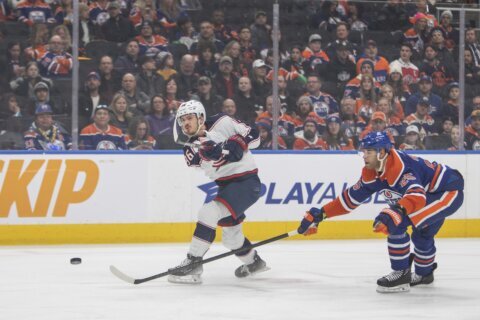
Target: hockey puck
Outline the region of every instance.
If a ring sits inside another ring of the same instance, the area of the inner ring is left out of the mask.
[[[75,257],[70,259],[70,263],[74,265],[79,264],[81,264],[82,261],[81,258]]]

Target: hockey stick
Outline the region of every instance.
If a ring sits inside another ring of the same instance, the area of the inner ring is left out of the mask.
[[[220,254],[201,261],[196,264],[201,265],[233,255],[240,252],[244,251],[286,238],[297,235],[298,234],[297,230],[294,230],[256,243],[246,248],[241,248]],[[149,277],[136,279],[129,276],[119,270],[115,266],[111,265],[110,270],[115,276],[124,281],[128,283],[135,284],[139,284],[163,277],[169,275],[172,271],[176,271],[185,268],[185,266],[172,269],[166,271]]]

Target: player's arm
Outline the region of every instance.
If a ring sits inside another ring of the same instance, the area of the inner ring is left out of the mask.
[[[403,194],[403,196],[396,204],[382,210],[376,218],[375,217],[373,228],[374,232],[379,232],[387,235],[394,234],[400,225],[400,224],[404,223],[408,216],[422,208],[426,205],[426,192],[419,179],[414,172],[409,170],[409,171],[404,172],[401,178],[397,184],[400,188],[400,190]]]
[[[323,206],[322,208],[316,208],[314,207],[309,210],[304,217],[298,229],[298,233],[306,235],[316,233],[316,228],[320,222],[328,218],[331,218],[340,215],[348,214],[355,209],[364,201],[376,191],[370,184],[365,182],[361,177],[356,184],[344,190],[337,198]]]
[[[191,147],[186,146],[185,145],[183,149],[185,161],[187,165],[188,166],[199,167],[200,165],[201,158],[200,157],[200,153],[195,152]]]

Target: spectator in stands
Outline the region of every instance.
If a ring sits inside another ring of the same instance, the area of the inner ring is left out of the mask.
[[[410,88],[407,84],[404,83],[402,74],[402,70],[397,66],[390,67],[390,72],[387,79],[387,83],[393,90],[393,95],[394,99],[398,100],[402,105],[402,107],[405,106],[406,102],[411,95]]]
[[[140,50],[138,41],[134,39],[127,42],[125,49],[125,54],[117,58],[114,64],[114,69],[122,74],[129,73],[133,73],[135,74],[139,72],[139,64]]]
[[[132,120],[128,129],[128,133],[125,137],[125,141],[127,149],[132,150],[153,150],[156,145],[156,141],[150,134],[150,130],[148,122],[142,118],[136,118]]]
[[[100,92],[101,80],[100,76],[97,72],[93,71],[89,73],[85,82],[84,90],[80,91],[79,100],[79,106],[78,104],[79,115],[84,118],[82,122],[88,121],[88,122],[92,119],[94,110],[97,105],[104,104],[108,104],[112,100],[107,100]],[[86,123],[81,123],[84,125]]]
[[[35,24],[40,23],[45,23],[54,24],[56,21],[53,16],[52,11],[48,3],[43,0],[24,0],[16,4],[16,16],[18,17],[18,21],[25,23],[30,27]]]
[[[360,86],[356,96],[356,107],[355,112],[360,116],[367,122],[369,121],[371,116],[376,108],[377,98],[377,93],[376,89],[374,85],[374,80],[372,76],[368,74],[364,74],[360,81]]]
[[[263,50],[271,47],[271,39],[270,35],[272,27],[267,23],[267,14],[263,11],[257,11],[255,14],[255,21],[250,27],[252,38],[252,44],[256,51],[259,52]]]
[[[455,80],[455,73],[451,66],[441,61],[437,57],[438,52],[435,46],[429,44],[425,46],[425,57],[423,62],[419,68],[421,73],[431,77],[433,85],[433,91],[439,95],[443,95],[445,86],[449,83]]]
[[[64,24],[67,25],[71,25],[73,20],[73,5],[72,0],[59,0],[59,4],[56,8],[54,13],[54,17],[56,21],[56,23],[60,25]]]
[[[191,96],[196,90],[197,83],[198,79],[198,75],[194,74],[195,63],[195,59],[191,54],[186,54],[181,58],[180,65],[180,69],[176,76],[177,76],[178,94],[179,98],[185,100],[189,100]]]
[[[325,79],[330,82],[335,84],[335,97],[342,97],[346,86],[348,82],[356,76],[356,67],[349,57],[349,52],[347,46],[342,44],[338,44],[334,46],[336,47],[335,54],[331,59],[330,63],[326,67],[324,75]]]
[[[25,57],[26,55],[27,60],[31,60],[36,61],[40,59],[47,51],[48,44],[49,38],[49,30],[47,24],[41,23],[37,23],[39,24],[34,24],[31,28],[30,32],[29,43],[31,46],[26,48],[24,51]]]
[[[121,87],[121,76],[120,72],[114,69],[112,57],[105,55],[100,58],[98,69],[98,73],[100,76],[100,83],[99,93],[103,96],[105,100],[110,102],[114,95]]]
[[[165,81],[174,76],[178,73],[177,72],[174,68],[175,64],[173,56],[170,52],[161,52],[159,53],[158,53],[155,59],[156,59],[157,73],[158,74],[163,77]]]
[[[57,35],[63,40],[63,46],[64,50],[70,53],[72,52],[72,38],[69,29],[64,25],[56,25],[52,30],[52,36]]]
[[[423,145],[422,140],[420,136],[420,132],[417,126],[417,125],[412,124],[414,125],[409,125],[406,129],[406,133],[404,141],[399,147],[400,150],[425,150],[425,146]]]
[[[53,82],[49,79],[39,75],[39,70],[37,62],[32,61],[27,64],[25,70],[24,75],[15,79],[10,82],[10,87],[13,92],[17,95],[26,98],[34,99],[35,95],[34,90],[35,85],[40,82],[44,82],[50,89],[53,85]]]
[[[27,113],[34,116],[37,106],[38,105],[43,104],[47,105],[48,104],[55,114],[59,114],[60,110],[54,107],[56,107],[52,101],[50,101],[50,89],[48,84],[40,81],[34,87],[34,95],[33,99],[29,99],[29,102],[27,108]]]
[[[326,118],[328,114],[334,113],[338,113],[339,109],[337,101],[330,95],[326,93],[321,91],[322,85],[321,80],[319,76],[314,74],[310,74],[307,79],[307,85],[306,87],[307,91],[306,95],[309,97],[312,102],[313,106],[313,111],[320,117],[324,119]]]
[[[216,92],[220,95],[225,98],[233,98],[234,95],[237,89],[238,82],[238,78],[232,74],[233,68],[233,62],[231,58],[227,56],[223,56],[219,62],[219,71],[214,79]]]
[[[408,126],[414,124],[418,125],[421,129],[420,131],[420,135],[423,141],[425,136],[435,135],[439,132],[436,127],[435,120],[432,116],[428,114],[429,109],[431,105],[429,99],[426,97],[422,97],[417,103],[416,108],[416,112],[409,114],[404,120],[405,125]]]
[[[387,128],[387,119],[386,115],[382,112],[381,111],[377,111],[372,114],[372,115],[368,125],[362,132],[359,137],[361,141],[366,135],[367,135],[372,132],[379,132],[386,131],[387,134],[392,144],[396,144],[394,138]]]
[[[348,96],[353,98],[357,98],[360,87],[361,80],[364,75],[370,75],[373,79],[374,62],[368,59],[364,59],[361,64],[360,69],[360,73],[356,77],[349,81],[345,87],[344,97]],[[381,84],[374,80],[374,88],[380,88]]]
[[[24,72],[25,68],[25,62],[21,54],[22,51],[20,42],[16,41],[8,42],[6,56],[6,80],[9,82],[22,76]]]
[[[346,136],[355,140],[357,140],[357,138],[366,127],[366,123],[363,118],[358,116],[355,112],[356,105],[356,101],[349,97],[344,97],[341,102],[341,109],[340,116],[342,121],[341,128],[342,132],[345,132]]]
[[[192,100],[196,100],[201,102],[205,108],[207,114],[212,115],[219,113],[221,109],[224,98],[216,94],[212,91],[213,89],[212,83],[210,77],[203,76],[199,78],[197,86],[197,91],[191,98]]]
[[[394,115],[402,121],[404,121],[403,120],[405,116],[402,104],[401,103],[402,100],[398,97],[394,95],[394,92],[393,87],[388,84],[384,84],[380,89],[379,96],[387,99],[393,110],[393,115]]]
[[[93,123],[82,129],[79,138],[79,149],[84,150],[127,150],[126,146],[124,136],[119,128],[109,125],[110,117],[108,106],[104,105],[98,105],[94,112]]]
[[[51,106],[47,104],[38,104],[35,110],[35,119],[31,126],[24,134],[25,145],[25,149],[30,150],[67,150],[71,149],[71,137],[65,130],[55,123],[52,116],[53,112]]]
[[[296,98],[291,94],[287,88],[288,85],[285,76],[279,74],[278,79],[278,94],[280,101],[280,109],[281,113],[293,113],[295,109],[296,106],[296,102],[297,98]],[[272,89],[269,93],[269,94],[273,94],[273,90]]]
[[[390,136],[396,137],[404,135],[405,129],[401,119],[395,115],[393,106],[391,104],[389,99],[383,97],[378,100],[377,105],[375,110],[383,112],[385,114],[386,122],[386,130],[392,135]]]
[[[374,67],[373,74],[376,81],[382,84],[387,81],[387,77],[389,70],[389,64],[387,60],[383,57],[378,55],[378,49],[376,41],[372,40],[368,40],[365,47],[363,55],[358,59],[356,67],[357,67],[357,74],[359,74],[361,65],[364,60],[368,59],[374,63]]]
[[[175,114],[178,108],[183,101],[178,96],[178,81],[176,76],[173,76],[165,82],[165,86],[163,91],[163,95],[165,98],[167,103],[167,107],[171,113]]]
[[[459,43],[459,33],[458,29],[454,28],[452,24],[453,15],[451,11],[450,10],[447,10],[443,11],[440,17],[440,28],[443,30],[445,38],[445,45],[447,49],[451,50],[456,47]]]
[[[109,107],[110,117],[109,124],[114,126],[118,128],[125,134],[129,127],[131,121],[135,115],[132,111],[135,109],[131,108],[128,108],[127,104],[127,100],[125,96],[121,93],[117,93],[114,97]]]
[[[170,37],[174,37],[174,31],[177,26],[177,21],[182,17],[188,16],[186,12],[180,8],[177,0],[164,0],[159,3],[157,13],[158,20],[163,28],[167,31],[167,33]]]
[[[390,72],[399,70],[402,75],[403,80],[403,84],[408,86],[416,84],[418,82],[419,74],[419,70],[417,66],[411,62],[411,60],[413,53],[413,49],[410,43],[406,42],[401,45],[400,50],[400,55],[399,59],[392,61],[389,66]]]
[[[61,37],[57,35],[51,37],[49,44],[49,47],[46,53],[39,59],[40,71],[43,76],[54,78],[65,77],[70,77],[73,64],[73,59],[71,55],[64,50],[64,43]]]
[[[377,17],[375,25],[375,30],[388,31],[394,31],[403,30],[406,26],[408,19],[407,13],[403,1],[395,0],[387,0],[387,1],[380,10],[377,14]]]
[[[215,38],[214,29],[214,28],[211,22],[207,20],[205,20],[200,23],[200,33],[196,43],[195,41],[190,48],[190,52],[195,55],[199,54],[198,53],[198,45],[200,41],[206,41],[210,42],[215,46],[216,50],[215,50],[217,53],[221,53],[223,51],[225,44],[221,41]]]
[[[102,25],[108,20],[110,16],[109,13],[109,8],[108,8],[112,2],[108,0],[94,0],[90,3],[89,18],[90,22],[99,30]]]
[[[404,32],[402,42],[408,42],[412,47],[415,52],[420,55],[424,50],[424,46],[426,43],[428,38],[428,34],[427,23],[428,23],[427,16],[422,13],[417,13],[414,17],[410,18],[410,21],[413,25],[413,27]]]
[[[88,43],[94,40],[98,36],[97,31],[94,26],[93,22],[89,20],[89,9],[88,5],[84,3],[79,3],[79,22],[78,20],[79,27],[79,49],[83,52]],[[73,29],[69,32],[72,33]]]
[[[273,113],[272,115],[273,106],[273,97],[274,96],[270,95],[265,99],[265,104],[264,111],[258,115],[256,120],[258,123],[259,119],[265,118],[263,119],[269,119],[272,123],[273,119]],[[280,111],[279,116],[282,114]]]
[[[259,97],[263,98],[267,96],[271,90],[272,84],[267,78],[267,67],[264,61],[260,59],[258,59],[253,62],[252,67],[252,77],[251,75],[253,89],[255,94]]]
[[[238,39],[240,46],[241,55],[243,63],[248,64],[246,65],[253,63],[253,61],[257,58],[258,54],[252,43],[252,36],[250,28],[248,26],[244,26],[240,28],[238,35]]]
[[[9,122],[15,122],[19,123],[18,119],[19,120],[23,118],[25,114],[25,110],[22,110],[22,106],[18,102],[17,97],[12,93],[6,93],[3,97],[1,102],[0,119],[5,120],[6,127],[9,127]],[[19,131],[17,130],[8,130],[11,131]]]
[[[303,67],[303,62],[302,51],[301,46],[297,45],[293,45],[290,50],[290,52],[289,59],[282,64],[282,67],[289,72],[296,72],[301,75],[306,75],[306,72]]]
[[[195,29],[192,22],[188,16],[178,18],[177,22],[178,30],[176,34],[174,43],[184,44],[189,51],[193,43],[195,43],[198,39],[199,34]]]
[[[225,99],[222,106],[222,112],[226,114],[231,117],[236,119],[236,114],[237,110],[235,102],[233,99]]]
[[[446,47],[446,43],[445,34],[442,28],[438,27],[434,27],[431,31],[429,36],[431,45],[434,46],[437,52],[437,59],[444,63],[452,68],[455,66],[454,57],[451,50]]]
[[[102,30],[105,40],[113,42],[121,43],[125,42],[129,39],[134,35],[134,30],[132,25],[128,18],[125,18],[121,13],[121,8],[119,3],[115,1],[111,1],[108,6],[108,11],[109,17],[107,21],[101,26]]]
[[[301,54],[304,59],[303,66],[304,70],[308,73],[315,71],[321,73],[330,60],[326,53],[321,49],[322,43],[321,44],[322,37],[318,34],[312,34],[309,38],[308,45]]]
[[[126,73],[122,78],[122,88],[116,93],[120,93],[124,95],[127,101],[127,105],[129,109],[136,113],[138,112],[143,114],[147,114],[150,109],[150,99],[147,94],[137,88],[137,84],[136,79],[134,75],[130,73]],[[133,111],[137,109],[137,112]]]
[[[452,128],[450,135],[450,142],[448,148],[447,146],[447,150],[451,151],[455,151],[459,150],[460,140],[460,130],[458,125],[454,125]],[[464,143],[464,148],[465,146],[465,141]]]
[[[163,96],[159,94],[156,95],[151,98],[151,111],[145,118],[149,124],[150,132],[155,138],[161,135],[172,135],[172,131],[174,126],[174,121],[175,117],[170,111],[167,106],[167,102]]]
[[[337,1],[332,1],[328,0],[323,2],[321,8],[313,18],[312,26],[315,30],[317,28],[322,30],[333,31],[338,23],[346,20],[344,8],[340,7]]]
[[[272,150],[273,146],[272,137],[272,123],[271,119],[265,118],[258,118],[255,124],[259,132],[260,144],[256,149],[263,150]],[[282,137],[278,136],[277,140],[278,150],[284,150],[288,148],[285,142]]]
[[[159,75],[155,72],[156,68],[155,59],[149,56],[143,56],[140,60],[141,67],[141,71],[136,77],[137,85],[139,90],[145,93],[150,97],[153,97],[154,95],[162,92],[164,85],[164,79]]]
[[[467,49],[464,51],[465,71],[465,83],[474,87],[480,88],[480,65],[476,66],[474,63],[473,56],[471,49]]]
[[[363,19],[363,7],[362,3],[348,2],[348,7],[346,20],[349,25],[350,25],[351,30],[360,31],[362,32],[368,30],[368,25],[367,21]]]
[[[348,24],[344,22],[339,22],[336,26],[335,40],[331,42],[327,45],[326,52],[329,58],[332,59],[336,55],[336,51],[338,46],[346,47],[348,54],[349,59],[353,62],[355,62],[356,58],[360,55],[360,51],[357,45],[349,40],[349,33]]]
[[[480,110],[480,95],[476,95],[478,96],[474,96],[469,104],[465,106],[465,115],[468,116],[465,120],[465,124],[468,125],[471,123],[471,118],[470,116],[472,112],[476,110]]]
[[[197,60],[195,63],[195,74],[202,76],[206,76],[212,79],[217,74],[218,70],[218,64],[215,60],[216,47],[211,42],[207,41],[200,41],[198,44],[198,50],[197,48],[198,54]]]
[[[469,150],[480,150],[480,110],[474,110],[471,115],[471,124],[466,127],[465,132],[466,149]]]
[[[335,113],[328,116],[326,120],[326,129],[323,135],[322,134],[322,139],[325,145],[325,150],[355,150],[353,140],[347,136],[341,125],[342,121],[338,114]]]
[[[409,97],[407,101],[404,109],[405,115],[409,115],[416,112],[418,102],[424,98],[428,99],[429,103],[428,113],[434,118],[441,117],[441,111],[442,101],[441,97],[433,93],[432,92],[432,79],[429,75],[424,75],[420,77],[418,84],[418,91],[413,94]]]
[[[240,120],[249,124],[254,124],[255,120],[260,113],[263,112],[262,102],[262,98],[256,96],[254,92],[252,87],[251,80],[247,77],[240,77],[238,84],[238,89],[233,99],[237,107],[236,117]]]
[[[162,36],[157,34],[153,34],[153,25],[150,21],[146,21],[141,24],[140,29],[140,34],[134,38],[138,41],[140,52],[139,50],[139,55],[141,56],[146,54],[152,57],[157,54],[161,51],[168,51],[168,40]]]
[[[314,110],[314,105],[310,97],[306,96],[301,96],[297,101],[297,107],[293,116],[289,115],[288,113],[284,113],[279,119],[279,123],[285,130],[282,129],[282,135],[286,135],[291,136],[295,133],[301,131],[307,119],[313,119],[316,123],[317,128],[317,132],[321,134],[325,131],[325,119],[317,115],[317,114]]]
[[[454,125],[454,120],[452,117],[448,117],[448,116],[443,118],[442,122],[441,131],[442,129],[440,136],[444,135],[450,137],[451,131]]]
[[[444,117],[449,117],[453,120],[454,124],[458,124],[459,119],[460,101],[460,91],[458,82],[452,82],[446,86],[446,100],[443,104],[441,114]]]
[[[232,30],[230,26],[225,25],[225,14],[223,10],[217,7],[212,13],[211,19],[214,31],[215,38],[221,41],[225,44],[229,43],[230,41],[239,38],[236,32]]]
[[[245,76],[249,75],[248,74],[248,70],[246,64],[245,66],[242,60],[241,61],[241,57],[240,44],[235,40],[233,40],[227,44],[224,49],[222,56],[228,56],[232,58],[233,64],[233,74],[238,77]]]
[[[325,150],[326,148],[325,142],[321,139],[318,136],[317,124],[316,121],[308,117],[303,124],[303,130],[296,133],[295,136],[295,140],[293,146],[293,150]]]
[[[9,2],[10,1],[2,0],[0,2],[0,22],[3,22],[14,19],[13,18],[13,16],[12,11]]]
[[[476,36],[476,32],[474,28],[468,28],[465,34],[465,50],[469,49],[472,53],[474,65],[478,67],[480,67],[480,44],[477,39]]]

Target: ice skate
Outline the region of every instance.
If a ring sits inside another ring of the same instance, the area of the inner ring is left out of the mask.
[[[422,276],[415,273],[413,273],[411,278],[410,285],[410,286],[425,285],[429,285],[433,283],[434,279],[434,274],[433,276],[434,271],[437,267],[437,263],[434,263],[432,266],[432,271],[427,275]]]
[[[201,274],[203,273],[203,265],[198,265],[198,263],[202,261],[203,257],[195,257],[187,253],[187,258],[179,265],[174,268],[169,269],[171,273],[168,277],[168,281],[173,283],[190,284],[201,284],[202,282]]]
[[[244,278],[251,275],[269,270],[270,268],[266,266],[266,262],[260,258],[258,254],[255,252],[254,258],[254,262],[250,264],[247,265],[245,264],[239,267],[235,270],[235,276],[239,278]]]
[[[385,293],[408,292],[410,290],[411,274],[410,268],[405,270],[393,271],[389,274],[377,280],[377,286],[376,292]]]

